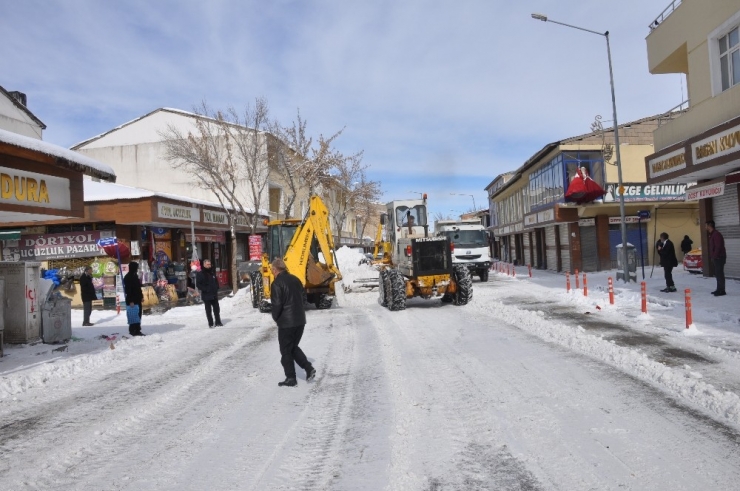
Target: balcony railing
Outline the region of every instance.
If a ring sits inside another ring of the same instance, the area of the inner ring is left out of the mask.
[[[676,9],[682,2],[682,0],[673,0],[661,13],[660,15],[656,17],[654,21],[649,25],[650,30],[652,31],[665,21]]]
[[[672,108],[658,117],[658,125],[659,127],[667,122],[677,118],[686,112],[689,108],[689,100],[686,100],[681,103],[673,108]]]

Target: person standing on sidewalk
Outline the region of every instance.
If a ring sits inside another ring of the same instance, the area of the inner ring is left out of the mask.
[[[669,239],[668,233],[663,232],[660,236],[660,241],[657,246],[660,257],[660,265],[664,270],[664,275],[666,282],[666,288],[660,291],[665,292],[676,292],[676,290],[672,275],[672,271],[674,267],[677,267],[678,263],[674,245]]]
[[[141,322],[142,312],[143,294],[141,282],[138,276],[138,270],[139,266],[138,262],[133,261],[129,263],[129,272],[124,276],[123,280],[125,299],[126,304],[132,307],[138,306],[138,316],[139,322],[135,323],[129,324],[129,332],[131,336],[144,336],[141,331]]]
[[[90,266],[86,266],[79,280],[80,286],[81,299],[83,304],[83,326],[91,326],[94,324],[90,322],[90,317],[92,309],[92,302],[97,299],[97,297],[92,280],[92,269]]]
[[[218,291],[219,287],[215,272],[209,259],[204,259],[201,271],[196,274],[197,287],[200,291],[201,297],[205,306],[205,310],[210,329],[214,327],[214,315],[215,317],[215,326],[220,327],[222,324],[220,316],[220,308],[218,298]]]
[[[727,256],[723,237],[721,233],[715,229],[715,223],[712,219],[705,222],[705,228],[708,233],[709,257],[714,267],[714,272],[716,279],[717,288],[712,294],[716,296],[722,296],[726,295],[725,288],[725,283],[724,268]]]
[[[275,279],[271,287],[272,316],[278,327],[278,335],[281,357],[281,362],[286,377],[285,381],[277,383],[281,386],[293,387],[297,385],[296,374],[294,362],[306,371],[306,381],[311,381],[317,373],[299,346],[303,334],[306,321],[304,306],[304,289],[299,279],[288,272],[285,263],[280,257],[272,262],[271,269]]]

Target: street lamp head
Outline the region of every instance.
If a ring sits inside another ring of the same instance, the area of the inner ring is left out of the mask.
[[[542,22],[547,22],[548,19],[546,15],[537,13],[532,13],[531,16],[534,19],[544,21]]]

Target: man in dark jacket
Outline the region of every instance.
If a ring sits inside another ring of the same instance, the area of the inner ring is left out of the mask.
[[[725,283],[724,268],[726,261],[726,252],[723,235],[715,229],[715,223],[712,219],[705,222],[705,228],[708,233],[709,257],[713,264],[717,287],[712,294],[716,296],[722,296],[726,295],[725,288]]]
[[[667,286],[662,292],[677,292],[672,276],[672,271],[678,264],[674,246],[667,233],[663,232],[660,236],[660,240],[657,247],[660,257],[660,265],[664,270],[664,274]]]
[[[277,385],[291,387],[297,385],[294,362],[306,371],[306,380],[311,381],[315,376],[316,372],[298,345],[301,339],[306,321],[304,306],[304,289],[299,279],[287,272],[286,265],[282,259],[278,258],[272,262],[271,268],[275,279],[271,286],[272,316],[278,327],[278,337],[281,355],[281,363],[284,369],[286,379]]]
[[[133,307],[138,305],[139,313],[139,319],[141,319],[142,311],[143,294],[140,280],[138,276],[138,268],[139,266],[137,262],[131,262],[129,265],[129,272],[125,275],[123,280],[125,299],[126,304]],[[129,333],[133,336],[145,336],[141,331],[141,323],[129,324]]]
[[[81,297],[83,305],[83,326],[91,326],[94,324],[90,322],[90,317],[92,309],[92,302],[98,299],[92,281],[92,268],[88,265],[81,276],[79,281],[80,285]]]
[[[213,316],[215,316],[215,326],[222,326],[220,315],[220,308],[218,300],[218,282],[210,260],[204,259],[201,271],[196,274],[196,282],[204,304],[208,323],[210,328],[214,328],[214,321]]]

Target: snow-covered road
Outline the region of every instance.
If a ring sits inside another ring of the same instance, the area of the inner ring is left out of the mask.
[[[224,302],[225,328],[204,329],[201,307],[174,309],[157,321],[148,316],[150,337],[115,341],[117,346],[3,374],[0,397],[0,489],[96,490],[309,489],[365,490],[484,489],[573,490],[608,489],[661,490],[736,489],[740,478],[740,432],[733,416],[731,394],[716,397],[727,407],[715,407],[675,388],[675,384],[634,368],[627,353],[614,357],[612,343],[571,326],[557,325],[520,302],[529,293],[533,302],[548,300],[535,290],[494,277],[487,285],[476,282],[472,304],[460,307],[416,299],[403,312],[390,312],[377,305],[375,293],[345,294],[341,306],[327,311],[310,310],[302,346],[319,371],[315,382],[306,383],[300,370],[298,388],[277,388],[282,377],[276,332],[270,317],[250,308],[243,293]],[[636,355],[646,367],[653,362],[643,354]],[[733,374],[733,357],[724,373]],[[520,306],[510,302],[514,293]]]

